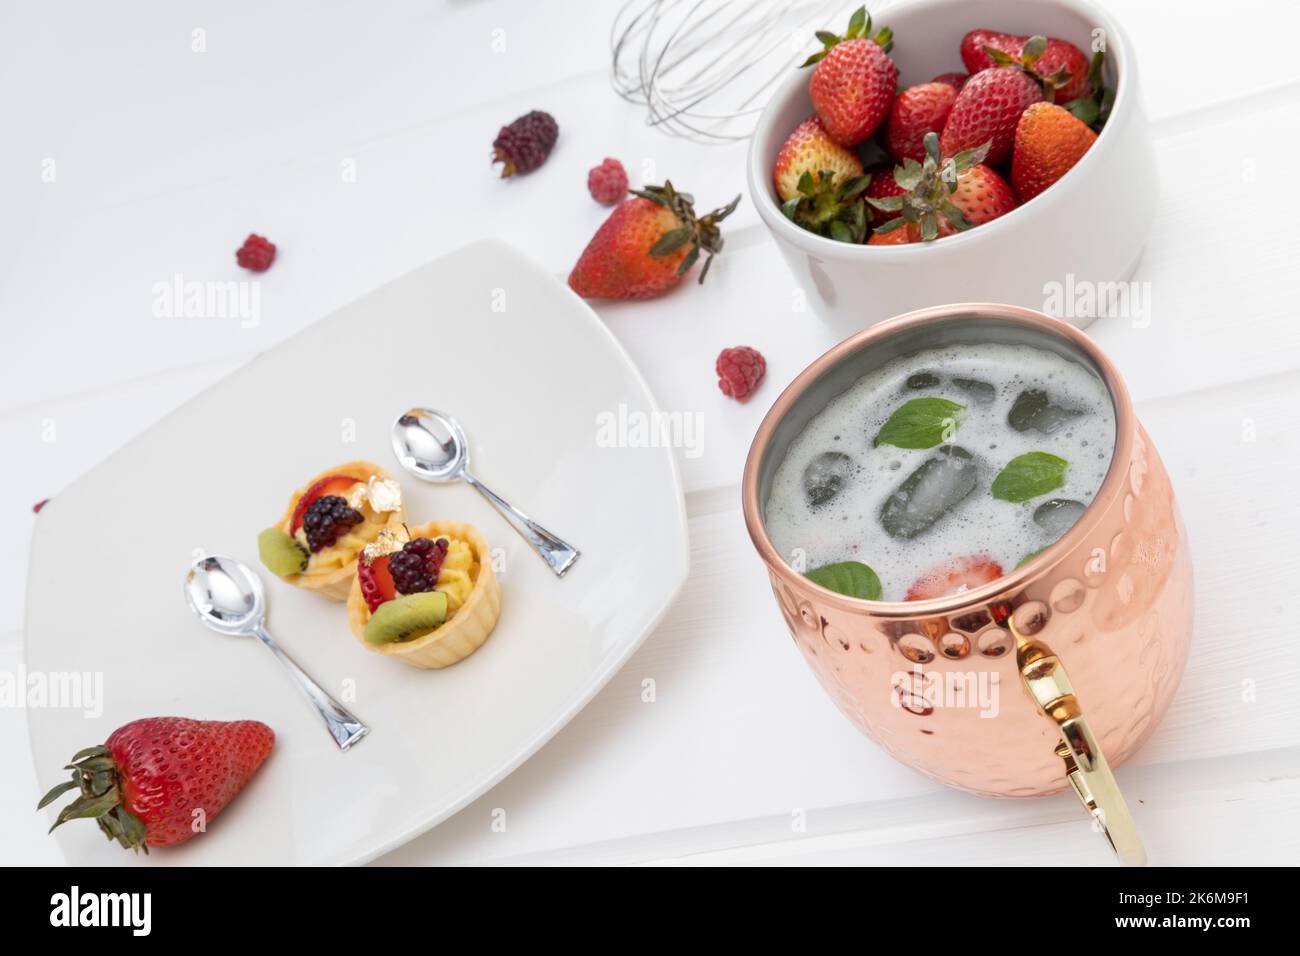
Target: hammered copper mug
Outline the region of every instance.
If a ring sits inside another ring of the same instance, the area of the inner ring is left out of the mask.
[[[746,463],[742,489],[745,524],[766,566],[779,608],[801,653],[840,710],[863,732],[895,757],[944,784],[983,795],[1029,798],[1073,788],[1124,864],[1145,863],[1145,851],[1110,769],[1136,752],[1165,713],[1181,676],[1191,636],[1192,574],[1187,541],[1167,472],[1133,410],[1127,388],[1106,356],[1080,330],[1031,309],[991,304],[956,304],[910,312],[855,334],[817,359],[781,394],[760,425]],[[1092,369],[1106,385],[1115,407],[1116,434],[1111,466],[1089,507],[1058,541],[995,582],[948,597],[905,603],[860,600],[822,588],[798,572],[776,551],[764,528],[764,509],[773,476],[792,440],[829,401],[878,365],[929,346],[1005,341],[1050,350]],[[973,681],[1000,687],[997,715],[935,695]]]

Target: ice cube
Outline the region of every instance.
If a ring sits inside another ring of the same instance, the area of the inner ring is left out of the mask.
[[[912,472],[885,501],[879,515],[881,523],[887,533],[894,538],[911,539],[926,530],[969,495],[977,483],[977,463],[971,454],[960,446],[951,445],[941,447]]]
[[[940,381],[939,376],[929,371],[923,371],[912,374],[908,377],[905,384],[907,389],[916,390],[928,389],[939,385]]]
[[[1055,539],[1060,538],[1078,519],[1084,512],[1086,507],[1083,503],[1068,499],[1051,499],[1036,508],[1033,514],[1033,521],[1051,535]]]
[[[805,468],[803,475],[803,485],[810,507],[817,507],[831,500],[838,494],[857,467],[855,462],[849,455],[836,451],[828,451],[816,455]]]
[[[953,378],[953,384],[965,393],[978,404],[989,404],[995,399],[997,391],[994,385],[984,381],[967,378]]]
[[[1022,432],[1033,430],[1046,435],[1050,435],[1067,422],[1081,415],[1081,411],[1054,404],[1046,392],[1040,389],[1028,389],[1017,396],[1008,414],[1008,423],[1015,431]]]

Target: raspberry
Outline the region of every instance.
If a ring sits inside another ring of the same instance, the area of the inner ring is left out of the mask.
[[[529,172],[539,167],[546,160],[558,137],[558,127],[553,117],[546,112],[534,110],[520,117],[502,128],[493,143],[494,151],[493,162],[503,162],[502,177]]]
[[[724,394],[742,402],[746,401],[764,377],[766,370],[765,358],[756,350],[747,346],[739,346],[722,350],[715,363],[715,370],[719,378],[719,387]]]
[[[327,495],[316,499],[309,507],[303,517],[302,527],[307,537],[309,549],[314,553],[331,546],[352,527],[364,520],[362,514],[348,506],[346,499],[336,495]]]
[[[236,253],[236,258],[238,265],[255,272],[264,272],[269,268],[274,260],[277,248],[264,237],[251,233]]]
[[[435,541],[427,538],[415,538],[405,544],[402,550],[390,556],[388,568],[397,591],[403,594],[411,594],[432,591],[435,585],[449,546],[447,538],[440,538]]]
[[[587,183],[590,194],[596,201],[604,205],[616,205],[627,195],[629,183],[625,169],[617,159],[606,158],[600,165],[591,169],[588,174]]]
[[[39,513],[48,502],[51,499],[43,499],[32,506],[33,513]]]

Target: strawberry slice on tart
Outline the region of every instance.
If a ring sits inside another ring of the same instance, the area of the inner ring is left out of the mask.
[[[386,470],[370,462],[353,461],[320,474],[294,493],[280,521],[259,533],[259,556],[267,568],[289,583],[337,601],[345,601],[357,571],[357,555],[386,528],[405,521],[401,487]]]

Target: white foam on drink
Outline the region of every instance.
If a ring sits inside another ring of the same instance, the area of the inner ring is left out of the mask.
[[[1107,388],[1093,371],[1055,353],[1023,345],[985,343],[930,349],[896,359],[863,377],[819,412],[791,444],[775,474],[765,511],[765,527],[778,552],[797,569],[808,570],[833,562],[855,560],[871,565],[882,581],[882,600],[901,601],[918,577],[953,558],[978,554],[989,555],[1007,572],[1028,555],[1051,544],[1055,537],[1032,520],[1034,509],[1055,497],[1090,504],[1110,465],[1115,439],[1114,409]],[[919,466],[938,452],[937,448],[912,450],[873,444],[874,437],[893,412],[909,399],[930,396],[945,398],[966,406],[952,443],[969,451],[977,461],[977,483],[973,491],[939,520],[912,539],[895,539],[885,532],[879,516],[884,501]],[[1032,451],[1046,451],[1068,461],[1063,487],[1021,504],[994,499],[989,486],[1000,470],[1014,457]],[[1030,388],[1046,391],[1054,403],[1084,412],[1047,436],[1036,431],[1016,432],[1006,421],[1016,396]],[[817,507],[811,506],[803,486],[803,472],[814,456],[827,451],[843,452],[857,463],[853,474],[835,496]],[[957,377],[992,383],[997,392],[991,403],[981,404],[952,382]],[[918,389],[906,388],[906,379],[923,370],[939,375],[940,385]]]

